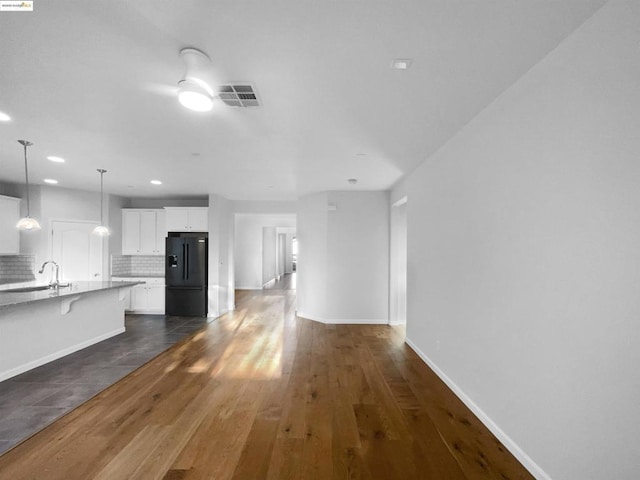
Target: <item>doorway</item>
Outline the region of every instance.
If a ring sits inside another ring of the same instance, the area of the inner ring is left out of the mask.
[[[389,323],[393,325],[402,325],[406,324],[407,318],[407,285],[408,263],[407,251],[408,247],[407,222],[407,197],[404,197],[392,205],[391,212],[391,227],[390,248],[391,252],[390,265],[391,280],[390,299],[390,318]]]
[[[94,222],[52,221],[52,252],[51,259],[60,265],[60,280],[65,282],[74,281],[103,281],[103,237],[92,234],[93,230],[98,224]]]

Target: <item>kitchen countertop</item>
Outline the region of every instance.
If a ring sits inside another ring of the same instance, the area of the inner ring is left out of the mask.
[[[163,278],[165,277],[164,273],[160,274],[136,274],[116,275],[112,275],[112,278]]]
[[[58,289],[53,289],[30,292],[8,292],[0,289],[0,308],[13,306],[54,299],[67,296],[83,294],[92,292],[119,288],[124,287],[133,286],[139,283],[134,281],[129,282],[103,281],[82,281],[78,282],[74,282],[68,287],[62,287]],[[41,285],[41,283],[34,282],[27,286],[36,286]]]
[[[33,277],[29,278],[19,277],[14,278],[12,277],[3,277],[5,278],[0,278],[0,286],[3,285],[9,284],[20,283],[32,282],[34,281]]]

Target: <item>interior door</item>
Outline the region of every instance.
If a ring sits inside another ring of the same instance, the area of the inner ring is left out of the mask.
[[[97,223],[87,222],[52,221],[52,259],[60,265],[60,280],[65,282],[74,281],[103,281],[103,237],[91,234]]]

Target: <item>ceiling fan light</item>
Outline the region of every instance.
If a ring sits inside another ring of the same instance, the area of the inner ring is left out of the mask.
[[[104,237],[105,236],[109,236],[110,232],[108,228],[105,226],[101,225],[94,227],[93,234]]]
[[[19,230],[28,231],[36,231],[41,229],[39,222],[35,219],[27,216],[20,219],[16,225]]]
[[[182,81],[179,85],[180,90],[178,96],[179,101],[184,107],[197,112],[204,112],[211,111],[213,107],[213,97],[200,85],[187,81]]]

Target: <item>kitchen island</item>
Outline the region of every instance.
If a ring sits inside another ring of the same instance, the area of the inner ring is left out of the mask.
[[[69,286],[60,288],[23,292],[7,290],[0,290],[0,381],[4,380],[121,333],[125,331],[124,322],[124,299],[128,292],[137,282],[76,282]]]

